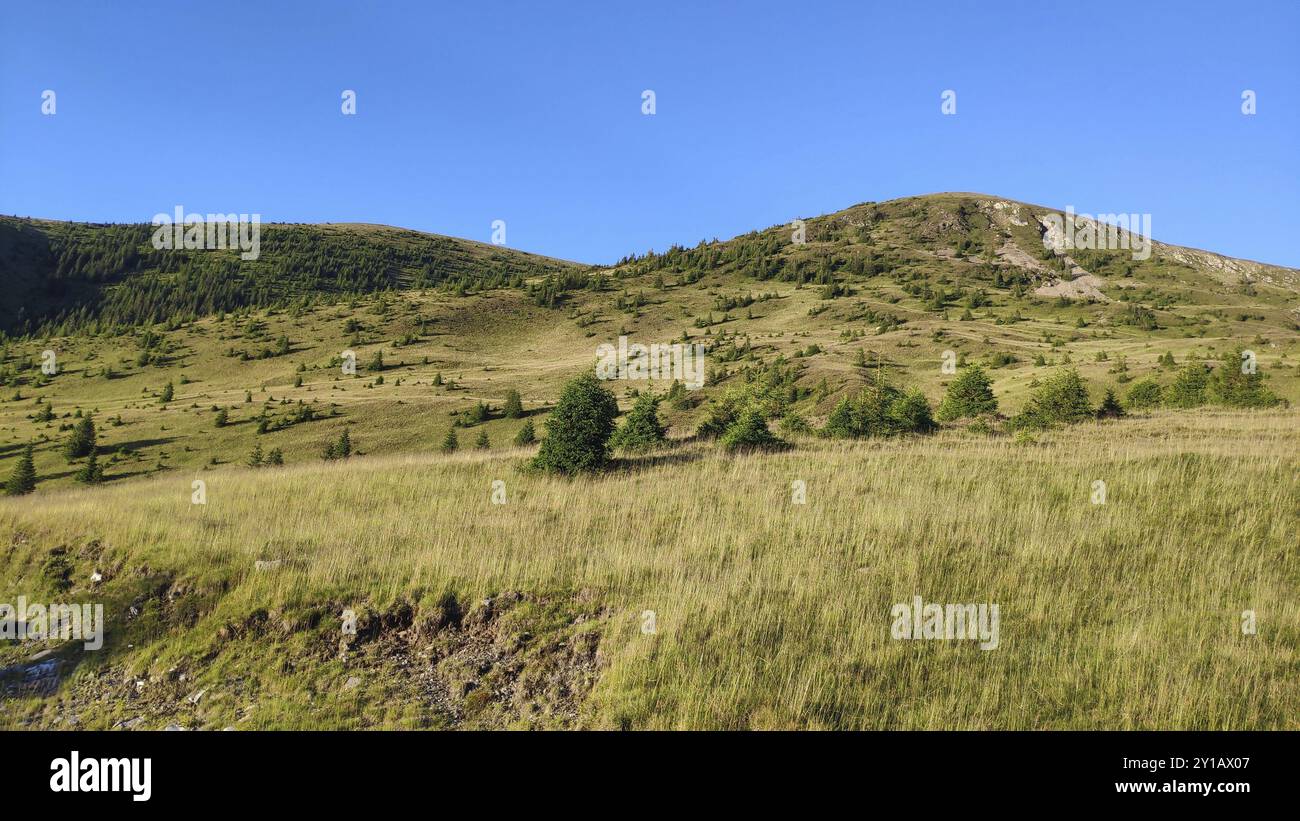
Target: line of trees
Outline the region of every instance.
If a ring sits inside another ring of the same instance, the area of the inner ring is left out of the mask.
[[[31,274],[16,281],[28,291],[15,294],[15,309],[0,312],[0,329],[12,335],[65,335],[82,331],[111,332],[133,325],[191,320],[200,316],[251,307],[285,307],[291,301],[317,295],[339,298],[408,287],[446,287],[456,291],[523,286],[527,279],[554,275],[566,287],[574,268],[542,258],[498,250],[486,253],[450,238],[404,233],[400,243],[390,237],[307,225],[262,225],[258,260],[241,260],[238,250],[159,250],[152,247],[153,226],[137,224],[109,225],[62,223],[50,226],[0,217],[0,254]]]

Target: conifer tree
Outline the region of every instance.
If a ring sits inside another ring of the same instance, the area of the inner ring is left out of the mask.
[[[1026,406],[1014,421],[1017,427],[1049,427],[1057,423],[1074,423],[1093,417],[1093,412],[1085,383],[1076,370],[1067,367],[1048,378],[1032,393]]]
[[[33,457],[33,444],[29,442],[24,448],[21,456],[6,484],[6,493],[10,495],[23,495],[31,492],[35,489],[37,480]]]
[[[556,406],[546,421],[547,434],[534,461],[535,466],[549,473],[571,474],[595,471],[603,467],[608,459],[609,440],[613,432],[618,409],[615,397],[591,371],[570,380],[564,388]]]
[[[531,419],[526,419],[523,425],[519,430],[514,438],[514,444],[517,446],[524,446],[532,444],[536,441],[534,424]]]
[[[1097,411],[1097,417],[1102,419],[1111,418],[1118,418],[1124,416],[1126,412],[1122,405],[1116,396],[1113,389],[1108,388],[1102,402]]]
[[[103,481],[103,474],[101,466],[98,463],[96,450],[92,450],[86,462],[76,474],[75,479],[80,482],[87,484],[97,484]]]
[[[504,403],[503,414],[506,418],[512,419],[521,417],[523,413],[521,398],[518,391],[512,389],[508,393]]]
[[[69,460],[82,458],[93,453],[96,447],[97,437],[92,414],[87,414],[78,421],[65,445],[65,455]]]
[[[963,369],[949,386],[944,398],[937,411],[937,418],[941,421],[948,421],[998,412],[998,404],[991,387],[991,380],[980,366],[974,365]]]
[[[644,452],[662,445],[666,440],[665,435],[666,429],[658,415],[658,406],[663,398],[648,392],[639,396],[620,427],[614,433],[610,441],[611,447],[630,452]]]
[[[451,427],[444,438],[440,448],[443,453],[452,453],[459,449],[459,444],[455,429]]]

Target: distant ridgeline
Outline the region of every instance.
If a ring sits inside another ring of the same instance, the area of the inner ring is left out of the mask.
[[[390,289],[443,287],[460,291],[523,286],[526,279],[567,274],[581,269],[573,264],[495,246],[405,230],[371,226],[262,224],[259,259],[241,260],[238,248],[215,250],[156,250],[151,242],[156,227],[148,224],[99,224],[59,222],[0,216],[0,330],[9,336],[110,331],[116,327],[191,320],[199,316],[246,307],[274,307],[308,299],[335,299]]]

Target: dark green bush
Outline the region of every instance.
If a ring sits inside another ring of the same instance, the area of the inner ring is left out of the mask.
[[[1211,401],[1224,405],[1241,408],[1261,408],[1274,406],[1279,403],[1278,397],[1265,387],[1263,373],[1257,367],[1248,371],[1243,364],[1243,352],[1241,348],[1223,355],[1220,363],[1208,377],[1208,394]]]
[[[1207,397],[1208,374],[1203,364],[1194,361],[1186,363],[1178,372],[1172,384],[1165,394],[1166,405],[1177,408],[1190,408],[1205,405]]]
[[[823,434],[832,438],[859,438],[894,435],[904,433],[928,433],[935,427],[929,403],[920,391],[913,389],[906,393],[891,385],[867,386],[855,397],[846,397],[837,404],[823,429]]]
[[[1130,407],[1137,409],[1146,409],[1160,405],[1163,400],[1163,387],[1153,379],[1145,379],[1133,384],[1127,395],[1127,401]]]
[[[618,409],[616,399],[594,374],[589,372],[575,378],[566,384],[555,408],[546,421],[547,434],[533,463],[535,467],[549,473],[570,474],[596,471],[604,466],[608,458],[609,440],[613,432]]]
[[[645,452],[660,446],[666,441],[665,435],[666,429],[658,415],[658,406],[663,398],[648,392],[639,396],[621,425],[610,440],[611,447],[628,452]]]
[[[721,442],[724,448],[729,451],[767,449],[777,447],[784,443],[770,432],[764,415],[758,408],[750,407],[741,411],[735,420],[722,435]]]
[[[1045,428],[1061,423],[1074,423],[1092,418],[1093,410],[1090,404],[1086,383],[1072,367],[1057,372],[1042,382],[1032,393],[1026,406],[1014,421],[1016,427],[1033,428]]]
[[[979,365],[963,368],[956,378],[949,386],[936,414],[940,422],[997,413],[998,403],[992,391],[991,380]]]
[[[524,446],[532,444],[536,441],[534,424],[531,419],[527,419],[516,434],[513,441],[516,446]]]

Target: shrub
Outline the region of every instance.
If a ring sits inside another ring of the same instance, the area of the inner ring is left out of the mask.
[[[467,427],[482,423],[490,417],[491,410],[489,405],[480,401],[468,410],[463,412],[458,419],[458,423],[462,426]]]
[[[808,393],[796,384],[798,374],[796,369],[779,359],[757,371],[747,371],[744,375],[744,383],[729,387],[721,396],[713,399],[697,432],[702,437],[720,436],[735,423],[742,411],[751,407],[757,409],[764,419],[781,417],[791,404]]]
[[[763,414],[758,408],[750,407],[740,412],[735,420],[722,435],[721,442],[724,448],[729,451],[773,448],[784,443],[770,432]]]
[[[996,431],[994,427],[987,418],[978,418],[967,426],[968,433],[989,436],[995,435]]]
[[[836,406],[823,429],[823,434],[835,438],[861,438],[875,436],[886,436],[909,432],[924,433],[934,430],[934,422],[928,401],[918,389],[904,392],[891,385],[865,387],[856,397],[842,399]]]
[[[1092,417],[1093,411],[1089,399],[1086,384],[1075,369],[1069,368],[1060,371],[1046,379],[1032,393],[1026,406],[1015,420],[1017,427],[1045,428],[1060,423],[1076,423]]]
[[[731,425],[735,423],[744,406],[745,400],[743,393],[734,389],[728,389],[720,397],[716,397],[711,400],[704,419],[697,429],[697,435],[702,437],[711,438],[723,435]]]
[[[537,468],[550,473],[571,474],[594,471],[603,467],[608,458],[609,440],[613,432],[618,409],[614,396],[593,373],[587,372],[567,383],[554,410],[546,421],[547,434],[533,463]]]
[[[1189,408],[1205,405],[1208,376],[1205,368],[1200,362],[1188,362],[1178,372],[1165,397],[1166,405],[1177,408]]]
[[[833,438],[849,438],[856,435],[854,412],[854,403],[847,397],[839,401],[828,418],[827,422],[823,429],[824,434]]]
[[[1163,399],[1163,387],[1153,379],[1144,379],[1132,385],[1127,395],[1127,401],[1130,407],[1137,409],[1146,409],[1160,405]]]
[[[781,417],[779,425],[781,430],[788,434],[808,434],[813,433],[813,428],[806,419],[795,411],[789,411]]]
[[[504,416],[511,419],[520,418],[523,414],[522,404],[520,395],[517,390],[510,390],[508,393],[504,402],[503,411]]]
[[[1263,373],[1256,368],[1246,373],[1243,364],[1243,351],[1238,349],[1233,352],[1224,354],[1221,361],[1208,378],[1208,395],[1214,402],[1232,407],[1247,408],[1270,407],[1279,403],[1280,399],[1263,385]]]
[[[217,412],[214,418],[214,423],[215,427],[220,428],[226,426],[228,423],[228,411],[222,407]]]
[[[643,452],[651,450],[665,443],[666,428],[658,416],[658,406],[663,398],[648,392],[639,396],[620,427],[614,433],[610,441],[610,446],[627,452]]]
[[[937,411],[937,419],[945,421],[997,413],[998,404],[991,387],[991,381],[982,368],[977,365],[962,369],[958,376],[949,386],[944,398]]]
[[[689,407],[691,404],[685,384],[678,380],[674,380],[667,393],[665,399],[674,410],[683,410]]]
[[[490,449],[491,445],[489,436],[485,428],[480,432],[475,442],[475,449],[484,450]]]
[[[524,446],[532,444],[536,441],[534,425],[531,419],[527,419],[516,434],[513,441],[516,446]]]
[[[892,431],[892,424],[889,412],[890,405],[902,395],[897,389],[888,385],[863,388],[857,397],[842,399],[828,420],[824,433],[835,438],[856,438],[889,435]]]
[[[889,417],[893,425],[893,433],[930,433],[935,427],[929,402],[920,390],[914,388],[892,402],[889,411]]]

